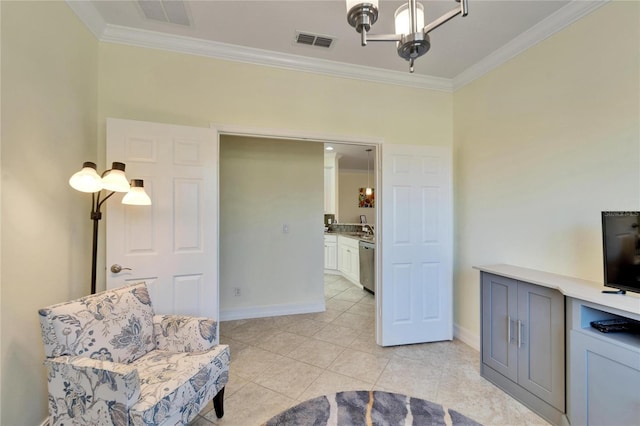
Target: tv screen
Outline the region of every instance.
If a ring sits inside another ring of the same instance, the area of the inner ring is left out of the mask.
[[[603,253],[604,263],[604,286],[616,288],[623,291],[640,292],[640,212],[636,211],[620,212],[602,212]]]

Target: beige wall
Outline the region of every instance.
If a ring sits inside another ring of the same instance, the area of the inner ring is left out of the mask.
[[[612,2],[454,94],[455,152],[456,269],[455,278],[455,323],[465,331],[479,336],[479,311],[478,272],[472,269],[473,265],[507,263],[598,281],[602,279],[600,212],[604,210],[638,210],[640,206],[640,67],[640,2]]]
[[[113,117],[208,127],[211,122],[274,129],[298,130],[318,133],[383,138],[386,143],[451,145],[453,136],[452,115],[452,95],[448,93],[373,83],[226,61],[154,50],[102,43],[100,47],[100,124],[103,131],[105,117]],[[424,136],[424,128],[429,128],[429,137]]]
[[[452,95],[448,93],[366,82],[180,54],[106,43],[100,43],[99,153],[104,156],[105,120],[109,117],[207,127],[212,123],[327,134],[381,138],[387,143],[441,145],[451,145],[453,141],[452,108]],[[104,288],[104,276],[98,276],[98,289]],[[424,128],[430,128],[428,137],[424,137]],[[100,271],[105,267],[99,264]]]
[[[220,147],[220,305],[222,319],[234,319],[257,315],[261,316],[274,315],[280,312],[310,312],[324,309],[323,262],[323,236],[321,224],[324,212],[324,151],[322,143],[232,136],[221,136]],[[234,287],[240,290],[240,296],[234,296]],[[286,224],[288,232],[283,231]]]
[[[96,159],[98,43],[64,2],[18,2],[2,1],[1,46],[2,56],[1,133],[2,202],[1,245],[1,308],[2,417],[0,425],[38,425],[47,415],[46,373],[43,364],[44,355],[40,333],[37,310],[50,304],[89,294],[91,223],[89,219],[90,198],[70,188],[67,182],[71,174],[80,169],[83,161]]]
[[[338,188],[339,223],[360,223],[360,215],[367,215],[367,223],[375,225],[376,215],[376,208],[359,208],[358,201],[359,189],[367,186],[367,172],[356,170],[345,170],[339,169]],[[370,185],[375,188],[375,173],[372,169],[369,179]]]

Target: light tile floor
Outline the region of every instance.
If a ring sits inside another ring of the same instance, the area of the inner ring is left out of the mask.
[[[325,275],[326,312],[320,313],[221,322],[221,342],[231,346],[230,380],[225,390],[224,417],[218,420],[210,402],[190,426],[220,425],[231,426],[258,426],[276,414],[302,401],[329,393],[351,390],[380,390],[401,393],[426,399],[454,409],[486,425],[548,425],[545,421],[499,389],[479,376],[479,352],[459,341],[443,342],[380,348],[375,342],[374,297],[339,276]]]

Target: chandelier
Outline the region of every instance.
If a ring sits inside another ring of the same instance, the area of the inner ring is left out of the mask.
[[[347,10],[347,20],[351,26],[355,28],[357,32],[361,34],[361,45],[366,46],[368,41],[397,41],[397,49],[399,56],[409,61],[410,72],[414,72],[414,60],[423,55],[431,48],[429,33],[458,15],[467,16],[468,12],[467,0],[455,0],[460,6],[448,12],[425,26],[424,21],[424,7],[415,0],[410,0],[398,8],[395,13],[395,28],[396,34],[387,34],[379,35],[367,34],[371,27],[378,20],[378,0],[346,0]]]

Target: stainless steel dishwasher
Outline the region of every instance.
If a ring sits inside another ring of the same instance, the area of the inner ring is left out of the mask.
[[[359,243],[360,283],[367,290],[373,294],[375,291],[375,243],[360,240]]]

